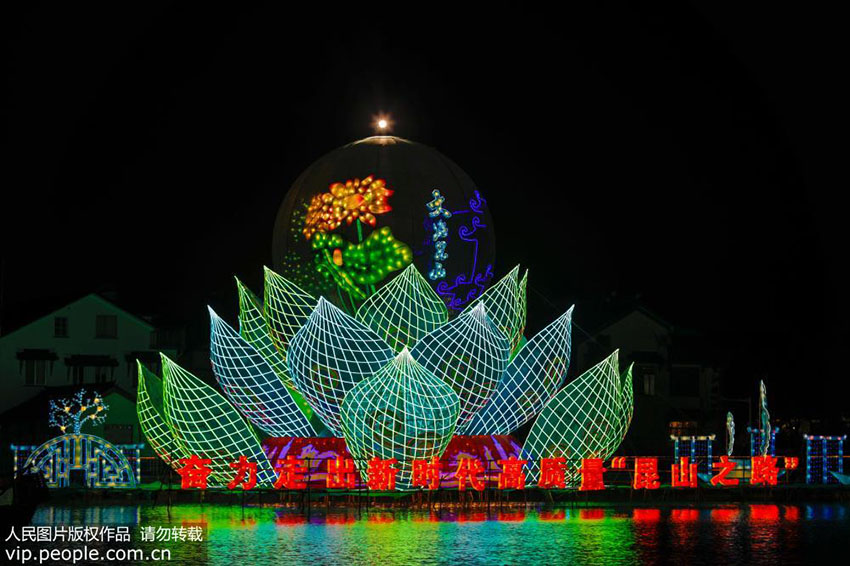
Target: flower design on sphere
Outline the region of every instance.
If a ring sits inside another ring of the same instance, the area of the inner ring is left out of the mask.
[[[330,185],[329,192],[321,193],[313,197],[308,207],[303,233],[308,240],[315,234],[332,232],[344,222],[350,226],[357,219],[373,227],[377,224],[375,214],[383,214],[392,210],[387,201],[394,191],[387,188],[384,180],[369,175],[363,179],[348,180],[344,183],[337,182]]]
[[[349,244],[339,235],[315,231],[311,244],[337,288],[356,293],[394,271],[405,269],[350,315],[323,297],[315,298],[288,279],[266,270],[264,304],[240,284],[240,332],[212,313],[211,358],[223,395],[164,358],[163,408],[152,398],[156,379],[140,379],[140,402],[145,408],[145,432],[155,450],[168,463],[178,454],[194,452],[235,458],[244,453],[260,464],[265,485],[273,479],[270,463],[258,444],[250,423],[272,434],[303,435],[325,429],[342,438],[357,458],[396,458],[399,475],[396,489],[410,489],[413,461],[442,456],[453,434],[506,435],[529,422],[533,423],[524,451],[529,486],[537,482],[539,463],[533,459],[560,455],[572,459],[612,456],[628,430],[633,406],[631,371],[619,372],[616,352],[571,382],[566,379],[569,362],[572,307],[526,341],[524,334],[527,274],[520,278],[517,267],[461,313],[451,317],[412,262],[410,250],[385,227],[375,230],[361,244]],[[368,178],[359,184],[341,185],[330,196],[339,200],[340,222],[355,210],[383,210],[385,189]],[[227,469],[215,468],[212,476],[220,484]],[[365,462],[357,460],[358,472],[366,476]]]
[[[312,242],[312,249],[318,253],[314,257],[315,266],[320,275],[337,286],[340,291],[349,294],[359,300],[365,300],[368,296],[368,290],[362,287],[379,283],[390,273],[404,268],[412,262],[413,254],[407,245],[395,239],[389,227],[384,227],[372,232],[361,244],[350,244],[337,234],[316,234]]]

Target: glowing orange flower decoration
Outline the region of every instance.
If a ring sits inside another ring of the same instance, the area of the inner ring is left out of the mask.
[[[375,178],[370,175],[362,180],[358,179],[348,180],[344,183],[334,183],[330,185],[329,192],[318,194],[313,197],[307,211],[303,233],[308,240],[317,232],[327,233],[334,230],[344,222],[349,225],[358,219],[367,224],[374,227],[377,221],[374,215],[382,214],[393,210],[386,200],[395,192],[387,188],[384,180]]]

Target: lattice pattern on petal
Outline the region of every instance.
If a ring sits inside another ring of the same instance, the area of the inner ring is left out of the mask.
[[[527,318],[527,295],[528,273],[528,269],[526,269],[518,284],[520,313],[519,318],[520,325],[519,334],[521,337],[525,329]],[[520,346],[520,341],[519,338],[516,342],[515,349]]]
[[[269,329],[266,319],[263,306],[259,299],[237,278],[236,280],[239,297],[239,333],[242,338],[258,351],[281,379],[288,384],[293,385],[287,369],[284,357],[276,348],[270,336]]]
[[[496,391],[481,410],[476,413],[465,431],[468,435],[509,434],[527,422],[538,413],[562,384],[568,370],[570,351],[571,308],[528,341],[511,361]]]
[[[633,414],[633,386],[632,373],[634,364],[632,362],[620,378],[620,397],[621,403],[619,413],[619,418],[615,436],[619,439],[618,445],[624,439],[628,430]]]
[[[162,354],[164,377],[164,414],[178,444],[184,452],[213,460],[209,466],[212,471],[209,480],[210,485],[226,485],[233,477],[233,471],[229,465],[243,455],[250,461],[258,463],[257,476],[259,484],[268,486],[274,483],[275,475],[253,430],[232,405],[220,394]]]
[[[297,286],[266,267],[265,269],[264,312],[272,343],[282,355],[285,362],[289,342],[308,319],[318,301],[308,293]]]
[[[360,382],[347,394],[342,405],[342,427],[347,446],[354,456],[361,461],[376,457],[384,459],[396,458],[398,462],[394,467],[399,470],[396,480],[396,489],[411,489],[413,460],[440,457],[451,439],[459,412],[459,398],[449,386],[415,361],[406,348],[375,375]],[[369,480],[362,465],[361,471],[364,481]]]
[[[356,312],[355,318],[366,324],[385,340],[396,353],[405,347],[412,348],[418,340],[448,321],[448,311],[444,303],[412,263],[403,271],[366,300]]]
[[[374,374],[395,357],[386,342],[371,329],[342,311],[321,297],[315,309],[301,329],[290,342],[287,358],[289,370],[297,389],[305,398],[319,417],[336,436],[342,435],[339,417],[340,406],[346,394],[361,380]]]
[[[186,456],[174,438],[171,430],[165,420],[163,406],[163,385],[159,377],[146,369],[141,363],[137,362],[138,366],[138,383],[136,408],[141,430],[154,452],[168,465],[176,469],[179,465],[178,460]]]
[[[410,354],[423,367],[441,379],[453,389],[460,399],[460,411],[456,434],[464,434],[464,430],[475,413],[484,406],[496,388],[507,366],[510,355],[510,343],[487,316],[482,302],[470,311],[462,314],[444,326],[436,330],[419,341]]]
[[[523,448],[524,453],[528,460],[527,483],[536,483],[539,478],[539,459],[544,458],[566,457],[568,462],[567,484],[575,484],[580,478],[579,469],[581,458],[599,458],[606,459],[614,453],[622,440],[621,429],[624,411],[628,410],[622,396],[623,390],[618,370],[618,351],[615,352],[571,382],[554,396],[541,413],[532,427]]]
[[[316,434],[284,383],[260,353],[237,333],[210,308],[211,329],[210,336],[210,357],[214,373],[226,397],[257,427],[272,436],[312,436]]]
[[[463,312],[468,312],[478,304],[483,302],[488,315],[497,327],[509,340],[513,349],[518,344],[521,334],[521,322],[520,291],[518,281],[519,266],[516,266],[504,277],[469,304]]]

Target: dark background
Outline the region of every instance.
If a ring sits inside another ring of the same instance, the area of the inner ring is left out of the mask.
[[[109,292],[131,311],[205,325],[207,302],[228,315],[236,310],[234,274],[260,290],[261,266],[270,262],[272,222],[287,188],[302,170],[328,150],[372,133],[369,122],[379,110],[392,114],[395,134],[436,147],[466,170],[488,198],[497,228],[497,275],[519,262],[531,269],[530,322],[531,332],[575,302],[576,335],[636,299],[677,325],[698,330],[723,351],[726,395],[756,395],[758,378],[768,380],[772,415],[831,415],[845,411],[850,382],[844,370],[848,304],[840,267],[845,262],[843,176],[834,175],[843,133],[846,62],[840,56],[836,16],[807,7],[680,1],[639,7],[595,2],[558,13],[506,3],[385,5],[315,3],[315,9],[229,7],[236,12],[187,5],[27,5],[3,18],[7,166],[3,168],[2,260],[4,332],[88,291]]]

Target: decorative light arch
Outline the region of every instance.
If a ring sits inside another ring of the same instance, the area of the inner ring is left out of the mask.
[[[24,463],[25,470],[34,467],[43,473],[48,487],[68,487],[71,483],[71,470],[80,470],[84,471],[84,480],[87,486],[93,488],[104,488],[109,487],[130,488],[135,487],[139,477],[138,465],[132,466],[122,450],[101,437],[82,433],[71,433],[52,438],[35,449]],[[135,460],[138,464],[139,453],[143,445],[135,445]]]

